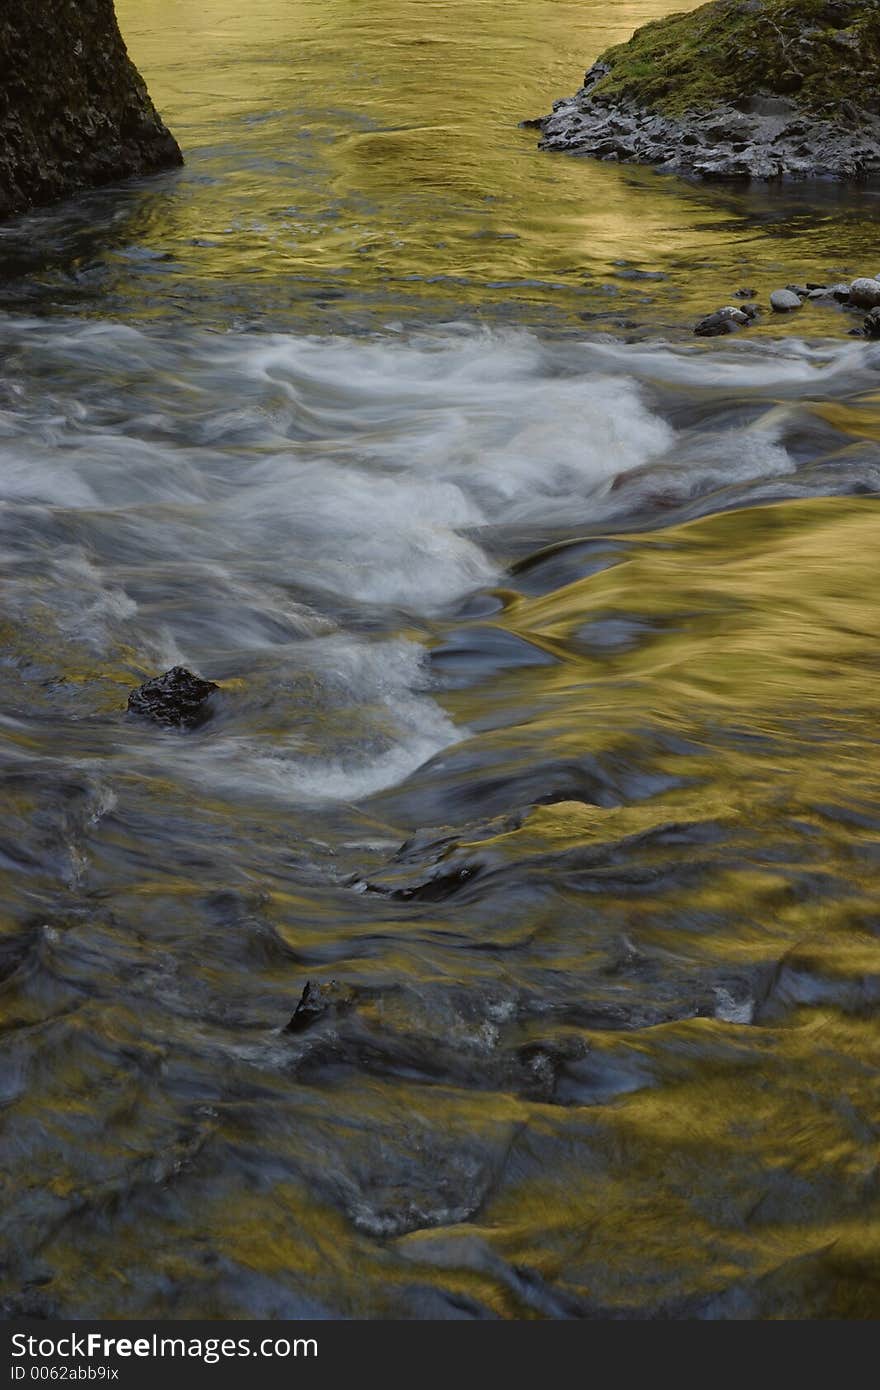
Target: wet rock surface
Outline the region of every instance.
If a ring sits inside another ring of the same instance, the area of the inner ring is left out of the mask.
[[[836,123],[818,117],[804,122],[791,107],[787,114],[766,114],[727,107],[674,117],[645,111],[634,105],[608,105],[591,96],[589,81],[573,98],[555,104],[552,113],[541,121],[541,149],[579,154],[613,162],[650,164],[667,172],[696,175],[704,179],[771,180],[821,178],[849,181],[880,175],[880,119],[869,114],[855,130],[841,129]]]
[[[770,298],[771,309],[779,313],[786,313],[800,308],[802,301],[798,294],[791,290],[784,289],[772,292]]]
[[[112,0],[80,0],[75,4],[57,4],[50,0],[19,0],[0,14],[0,218],[61,199],[79,191],[133,176],[149,174],[183,163],[179,147],[154,108],[145,85],[129,57],[118,28]]]
[[[357,1001],[356,992],[349,987],[334,980],[321,983],[308,981],[304,987],[300,1000],[284,1031],[288,1033],[296,1033],[304,1031],[320,1020],[341,1015],[351,1010]]]
[[[213,682],[205,680],[179,665],[160,676],[147,681],[129,695],[127,705],[128,714],[167,728],[193,729],[201,725],[211,716],[211,696],[220,688]]]
[[[745,326],[751,321],[753,316],[748,314],[742,310],[731,306],[727,306],[703,318],[695,327],[694,331],[697,336],[706,337],[721,336],[736,331],[737,328]]]
[[[880,305],[880,280],[866,277],[860,277],[853,281],[849,290],[849,298],[854,307],[872,309]]]

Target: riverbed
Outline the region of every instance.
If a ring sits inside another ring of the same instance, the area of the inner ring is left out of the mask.
[[[660,3],[304,4],[118,0],[125,39],[188,160],[184,169],[29,215],[0,229],[0,891],[0,1128],[4,1312],[47,1317],[274,1318],[871,1317],[880,1311],[877,627],[880,347],[848,337],[855,320],[837,307],[813,306],[717,342],[694,340],[693,321],[747,286],[764,302],[776,286],[878,271],[877,188],[719,188],[543,152],[520,122],[574,89],[597,52],[668,8]],[[128,691],[177,663],[219,683],[210,721],[187,733],[128,719]],[[337,981],[339,1000],[306,1028],[286,1029],[304,989]]]

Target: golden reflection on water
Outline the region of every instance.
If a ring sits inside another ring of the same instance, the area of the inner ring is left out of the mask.
[[[616,709],[651,692],[653,713],[662,715],[668,691],[672,710],[686,700],[719,702],[729,709],[740,704],[758,723],[764,711],[818,700],[819,707],[840,711],[846,686],[846,705],[873,705],[877,664],[876,557],[880,543],[880,515],[874,502],[824,499],[727,513],[638,539],[626,561],[542,599],[520,601],[509,611],[510,626],[524,635],[551,639],[556,650],[573,648],[579,671],[594,669],[600,684],[613,684]],[[588,651],[578,650],[577,631],[596,613],[619,611],[644,620],[650,632],[635,650],[590,663]],[[564,662],[556,679],[567,678]]]
[[[438,1316],[469,1309],[516,1318],[635,1312],[685,1316],[877,1316],[880,1243],[877,906],[880,890],[876,579],[880,510],[864,497],[799,501],[727,512],[663,530],[615,537],[610,567],[539,596],[509,587],[493,624],[552,658],[442,691],[443,702],[479,751],[456,772],[466,798],[499,784],[516,812],[522,764],[549,781],[557,766],[608,771],[613,794],[536,806],[519,824],[464,828],[450,860],[484,873],[481,891],[419,905],[349,891],[343,873],[386,858],[408,822],[394,788],[365,821],[386,847],[368,851],[357,807],[320,814],[192,791],[166,762],[130,767],[116,718],[137,663],[128,647],[86,658],[40,620],[28,640],[3,628],[15,670],[35,669],[30,711],[46,717],[8,733],[10,745],[42,759],[5,797],[11,837],[47,853],[47,868],[3,864],[5,899],[19,906],[57,873],[53,815],[60,729],[77,776],[108,754],[78,737],[107,736],[120,811],[101,828],[86,815],[75,837],[88,878],[64,878],[57,923],[3,984],[1,1023],[26,1080],[9,1109],[17,1169],[0,1184],[20,1226],[27,1276],[77,1315],[262,1316]],[[187,174],[143,189],[124,229],[178,259],[167,285],[258,280],[270,308],[293,275],[352,279],[382,307],[433,293],[424,277],[453,274],[452,300],[579,308],[621,257],[664,269],[681,308],[729,275],[797,274],[862,253],[871,196],[829,194],[820,219],[806,195],[734,194],[539,154],[515,122],[571,89],[592,54],[665,6],[575,4],[316,4],[119,0],[120,18],[134,55],[191,157]],[[301,1077],[281,1031],[306,973],[335,974],[375,989],[360,1014],[364,1064]],[[574,1049],[567,1091],[544,1100],[506,1085],[498,1057],[545,1040]],[[852,439],[878,439],[875,395],[807,408]],[[384,1063],[389,1037],[406,1062],[458,1046],[460,1071],[442,1077]],[[471,1003],[512,1002],[485,1050],[454,988]],[[335,876],[300,877],[292,848],[331,839]],[[51,689],[57,676],[76,690],[75,717],[59,725]],[[78,779],[57,819],[63,847],[73,833]],[[416,776],[425,801],[445,774],[442,758]]]
[[[189,4],[174,0],[119,0],[119,18],[131,51],[189,158],[189,170],[164,193],[147,194],[131,232],[178,259],[186,275],[226,279],[250,275],[278,281],[282,304],[290,297],[290,276],[335,281],[345,294],[367,294],[379,313],[420,302],[442,302],[448,312],[485,305],[577,320],[579,312],[663,320],[725,302],[739,285],[750,281],[763,293],[791,279],[873,271],[875,196],[870,190],[705,188],[634,167],[622,167],[537,152],[535,132],[517,127],[575,89],[584,68],[601,49],[672,7],[661,3],[570,3],[566,0],[440,0],[436,3],[259,0],[245,9],[232,0]],[[851,326],[839,313],[811,308],[798,318],[802,332],[837,334]],[[621,276],[622,262],[665,274],[666,281],[634,283]],[[778,331],[775,321],[757,331]]]
[[[40,1249],[58,1291],[78,1285],[85,1250],[102,1299],[155,1316],[227,1316],[237,1297],[222,1279],[265,1280],[349,1316],[445,1315],[449,1305],[425,1302],[431,1289],[510,1319],[548,1315],[536,1290],[551,1288],[555,1312],[737,1317],[876,1316],[880,1196],[876,1180],[876,1134],[880,1126],[876,850],[878,670],[875,582],[880,514],[873,500],[825,499],[734,512],[623,539],[612,567],[542,597],[510,597],[501,624],[553,652],[557,664],[496,677],[490,695],[497,710],[508,695],[534,712],[504,737],[563,757],[584,752],[625,760],[659,732],[673,737],[651,768],[667,780],[652,796],[609,807],[570,801],[534,808],[519,828],[466,836],[453,853],[492,874],[521,873],[531,895],[507,920],[482,916],[477,899],[436,904],[414,917],[381,907],[371,921],[332,922],[332,939],[353,951],[370,931],[369,979],[427,984],[420,1016],[406,996],[380,995],[361,1012],[367,1039],[451,1038],[433,1019],[430,992],[457,978],[477,997],[487,988],[543,992],[553,1007],[531,1027],[583,1045],[573,1094],[549,1105],[480,1081],[418,1083],[406,1075],[342,1071],[313,1086],[274,1061],[265,1029],[230,1040],[228,1021],[168,1013],[147,980],[139,1009],[115,991],[65,1014],[72,982],[57,972],[49,996],[61,1022],[41,1043],[34,1071],[41,1084],[16,1112],[19,1127],[51,1120],[59,1138],[33,1158],[33,1192],[78,1212],[51,1231]],[[176,880],[156,866],[156,882],[116,892],[108,945],[138,921],[135,962],[146,971],[166,920],[197,921],[206,885]],[[553,1022],[571,983],[583,1003],[653,995],[652,961],[673,977],[675,1015],[639,1028]],[[293,894],[268,888],[259,908],[298,954],[321,953],[331,927]],[[222,995],[238,980],[217,941],[212,952],[198,941],[188,970]],[[710,978],[747,991],[751,1013],[707,1016],[699,982]],[[601,654],[590,647],[590,623],[616,613],[636,623],[633,645]],[[216,1089],[214,1045],[225,1059],[224,1100],[180,1112],[172,1081]],[[125,1153],[69,1143],[97,1108],[109,1134],[126,1133]],[[607,952],[621,938],[649,971],[630,983]],[[482,1200],[458,1213],[446,1193],[477,1172]],[[448,696],[462,722],[479,716],[483,693]],[[290,964],[253,963],[265,987],[289,980]],[[111,1223],[101,1214],[116,1185],[128,1194]],[[505,953],[462,952],[490,935]],[[170,782],[153,790],[168,808],[177,795]],[[141,1185],[128,1189],[132,1163],[144,1169]],[[286,1316],[283,1300],[266,1315]]]
[[[524,1173],[468,1233],[417,1232],[402,1241],[412,1259],[472,1262],[480,1245],[493,1246],[514,1263],[536,1261],[542,1275],[620,1311],[650,1304],[657,1288],[693,1312],[718,1291],[742,1283],[741,1316],[754,1307],[745,1285],[761,1286],[763,1315],[875,1316],[880,1218],[874,1163],[850,1123],[880,1124],[877,933],[878,863],[873,819],[859,829],[859,815],[880,803],[880,770],[866,751],[876,745],[878,675],[876,577],[880,514],[874,501],[822,500],[734,512],[632,539],[612,568],[543,597],[510,601],[503,626],[556,654],[558,665],[497,680],[499,698],[508,678],[520,703],[530,678],[536,714],[523,731],[532,744],[623,752],[651,726],[689,738],[687,754],[669,754],[654,765],[682,784],[645,802],[608,809],[568,803],[535,809],[523,826],[479,847],[492,864],[574,855],[579,846],[635,842],[655,825],[720,824],[730,845],[742,845],[742,864],[710,871],[687,886],[630,901],[620,920],[640,948],[728,965],[767,963],[778,995],[746,1029],[702,1017],[632,1033],[592,1034],[594,1055],[642,1068],[655,1082],[590,1113],[532,1115],[519,1160]],[[641,621],[643,634],[630,650],[589,655],[589,621],[612,613]],[[837,884],[838,896],[793,894],[791,877],[812,872]],[[777,852],[792,831],[804,840],[801,863]],[[480,712],[462,695],[457,712],[463,720]],[[538,1166],[555,1147],[559,1152],[538,1181]]]

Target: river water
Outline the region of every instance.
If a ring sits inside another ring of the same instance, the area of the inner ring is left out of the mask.
[[[540,152],[520,121],[574,90],[595,53],[667,7],[660,3],[323,1],[119,0],[122,31],[187,156],[186,169],[29,216],[0,230],[0,777],[0,1030],[2,1305],[7,1314],[156,1317],[867,1317],[880,1312],[877,569],[880,534],[880,348],[847,337],[853,319],[818,307],[722,342],[694,343],[690,324],[738,289],[878,270],[877,189],[720,190]],[[211,721],[186,735],[128,721],[127,692],[177,662],[221,684]],[[345,1000],[303,1031],[284,1031],[304,988],[336,980]]]

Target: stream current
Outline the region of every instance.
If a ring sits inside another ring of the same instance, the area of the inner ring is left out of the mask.
[[[816,307],[717,343],[695,342],[691,324],[739,289],[877,271],[876,189],[706,189],[651,173],[542,154],[518,123],[572,90],[598,51],[665,9],[662,4],[314,2],[118,0],[122,32],[188,159],[185,169],[29,215],[0,229],[0,1291],[6,1315],[257,1318],[873,1317],[880,1313],[880,915],[877,556],[880,545],[880,347],[847,337],[853,318]],[[130,690],[177,663],[219,683],[210,721],[184,734],[127,718]],[[303,1030],[285,1031],[306,984],[340,1000]]]

